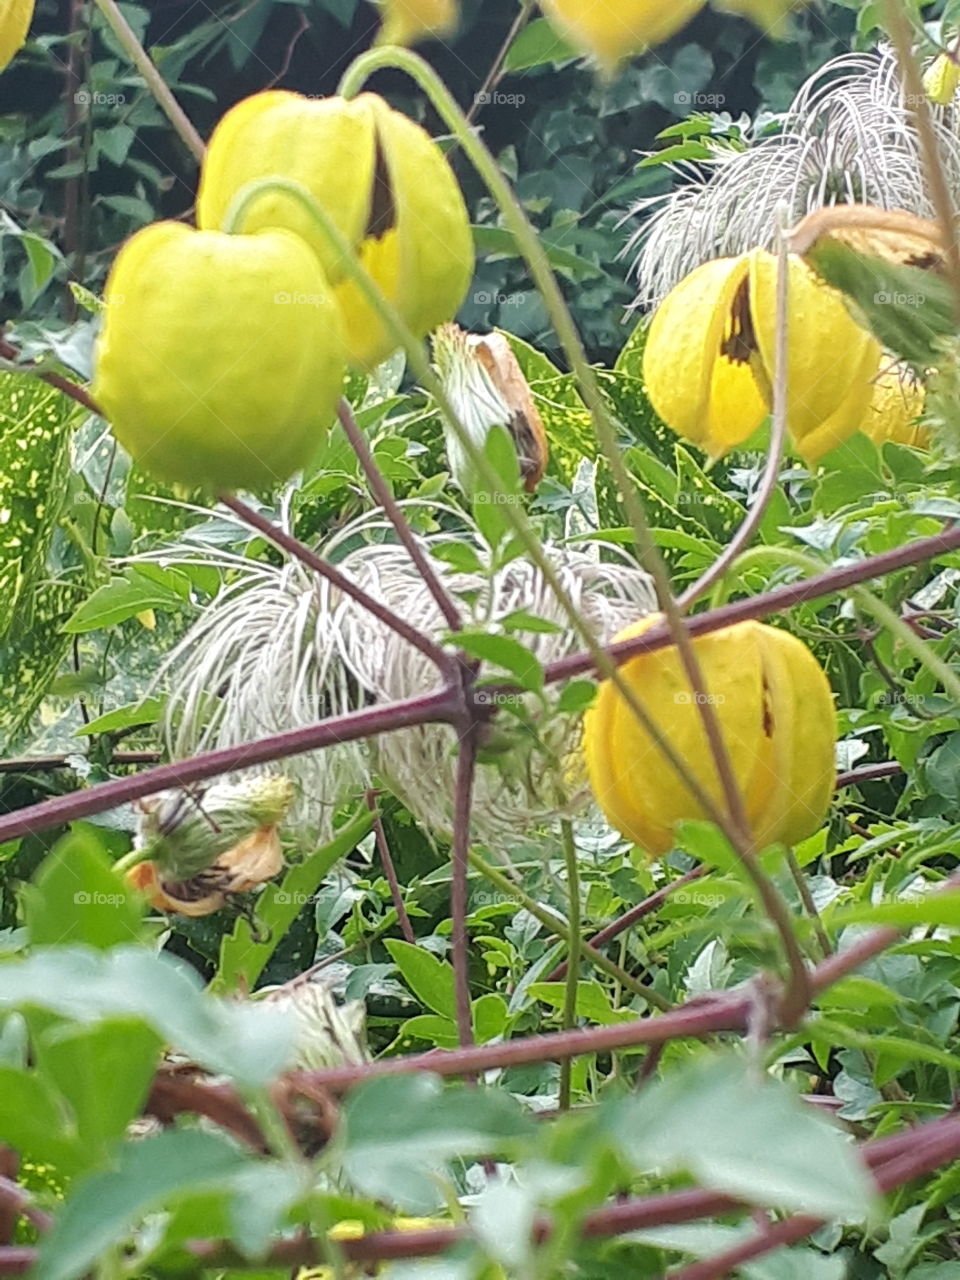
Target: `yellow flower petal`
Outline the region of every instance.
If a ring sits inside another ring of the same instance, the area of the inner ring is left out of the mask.
[[[121,444],[159,479],[215,490],[273,488],[307,465],[333,421],[345,374],[340,315],[319,263],[304,242],[283,229],[242,236],[193,229],[168,220],[138,231],[122,248],[107,279],[105,321],[97,343],[94,393]]]
[[[0,71],[5,69],[25,43],[34,12],[34,0],[3,0],[0,4]]]
[[[459,18],[459,12],[456,0],[380,0],[384,13],[383,27],[379,39],[379,43],[410,44],[424,38],[451,34],[456,28]]]
[[[838,441],[857,429],[872,395],[872,380],[879,366],[881,353],[877,342],[853,320],[840,294],[822,282],[801,258],[789,256],[788,390],[788,427],[801,453],[807,438],[833,420],[831,429]],[[772,385],[775,377],[776,309],[778,258],[760,249],[750,254],[750,303],[753,327],[768,382]],[[855,425],[846,430],[851,419]]]
[[[657,309],[650,326],[644,353],[643,371],[646,388],[654,409],[673,430],[702,447],[713,456],[720,456],[752,435],[768,411],[755,377],[752,340],[742,325],[749,322],[749,309],[744,295],[749,269],[747,258],[725,258],[705,263],[682,280]]]
[[[261,93],[233,108],[215,130],[203,169],[198,204],[199,225],[220,227],[239,192],[252,181],[277,177],[295,180],[314,197],[356,251],[361,263],[419,338],[455,315],[468,290],[475,258],[469,219],[460,189],[444,154],[424,129],[371,93],[350,101],[338,98],[315,101],[292,93]],[[347,355],[352,364],[367,368],[380,364],[397,346],[356,285],[346,277],[344,265],[321,230],[297,201],[280,192],[265,195],[251,207],[242,229],[245,233],[265,226],[291,229],[311,246],[333,282],[345,323]]]
[[[805,644],[786,631],[763,625],[761,651],[765,697],[765,726],[774,745],[774,766],[767,779],[767,802],[763,813],[754,826],[754,836],[759,849],[776,842],[792,846],[814,834],[822,824],[831,803],[836,781],[835,752],[837,728],[834,698],[826,674]],[[761,771],[766,769],[766,759],[761,761]]]
[[[794,444],[796,451],[808,464],[816,464],[831,451],[846,442],[862,428],[875,390],[873,382],[877,367],[877,352],[867,347],[861,358],[861,362],[847,397],[821,426]]]
[[[860,427],[878,446],[889,441],[925,450],[929,444],[929,430],[918,421],[924,410],[926,395],[924,386],[904,366],[894,365],[882,372],[876,380],[872,399]]]
[[[703,671],[705,690],[712,703],[728,749],[754,843],[759,849],[775,842],[794,843],[816,831],[827,813],[834,786],[835,710],[829,682],[808,648],[789,634],[752,620],[696,638],[692,643]],[[605,681],[584,721],[584,747],[593,793],[612,825],[653,855],[662,855],[672,847],[677,822],[704,818],[702,808],[611,681]],[[701,786],[722,809],[723,799],[698,707],[690,691],[679,653],[670,646],[632,659],[620,669],[623,677],[656,725],[692,771]],[[641,635],[659,619],[650,617],[622,632],[618,640]]]
[[[682,29],[705,4],[705,0],[541,0],[541,6],[554,25],[577,46],[594,56],[606,69],[613,69],[625,58],[663,42]]]

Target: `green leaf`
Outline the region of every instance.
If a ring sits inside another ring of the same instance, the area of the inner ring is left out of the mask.
[[[125,1242],[136,1225],[150,1212],[155,1212],[206,1187],[216,1188],[224,1179],[253,1164],[236,1145],[215,1134],[182,1129],[122,1146],[114,1170],[91,1176],[71,1195],[57,1216],[53,1230],[41,1239],[40,1255],[33,1272],[34,1280],[79,1280],[106,1251]]]
[[[164,703],[160,698],[148,697],[141,700],[119,707],[92,720],[75,730],[76,736],[90,736],[105,733],[112,733],[135,726],[147,726],[157,723],[163,714]]]
[[[918,926],[939,926],[960,927],[960,890],[936,891],[918,901],[890,901],[873,905],[868,903],[838,909],[831,918],[831,927],[839,928],[851,924],[867,923],[892,926],[906,930]]]
[[[803,1103],[787,1085],[770,1077],[756,1075],[742,1059],[725,1055],[699,1058],[648,1089],[640,1097],[618,1105],[604,1121],[619,1144],[622,1157],[639,1170],[682,1171],[692,1175],[704,1186],[756,1204],[853,1223],[872,1213],[875,1199],[871,1181],[849,1142],[838,1128]]]
[[[149,1091],[163,1047],[163,1039],[141,1021],[133,1018],[116,1018],[92,1026],[57,1023],[35,1038],[36,1062],[40,1070],[59,1090],[72,1112],[84,1165],[89,1166],[100,1162],[108,1156],[113,1143],[122,1138],[129,1122],[139,1114]]]
[[[426,950],[402,940],[386,940],[385,946],[410,989],[425,1006],[453,1022],[456,1018],[456,1006],[454,973],[451,965],[442,961]]]
[[[557,702],[557,709],[560,713],[569,714],[580,714],[584,712],[591,706],[595,699],[598,687],[596,682],[586,679],[576,679],[565,685]]]
[[[577,988],[576,1016],[596,1025],[608,1025],[636,1019],[636,1011],[614,1009],[603,989],[596,982],[580,981]],[[561,982],[541,982],[530,984],[527,990],[531,997],[557,1010],[564,1009],[566,997],[566,985]]]
[[[79,827],[58,842],[43,861],[32,884],[24,888],[26,922],[32,946],[84,943],[104,950],[140,937],[142,910],[139,899],[114,872],[111,863],[93,828]]]
[[[533,1122],[507,1094],[484,1089],[451,1088],[446,1091],[438,1078],[423,1073],[415,1075],[371,1080],[355,1089],[344,1104],[342,1115],[343,1167],[346,1175],[357,1189],[368,1196],[392,1202],[408,1212],[428,1213],[442,1203],[436,1177],[450,1160],[514,1152],[533,1133]]]
[[[549,64],[555,65],[579,57],[578,53],[550,24],[546,19],[540,18],[530,23],[516,38],[510,48],[504,63],[505,72],[513,73]]]
[[[295,1029],[291,1018],[279,1011],[217,999],[203,992],[199,976],[185,965],[139,946],[117,946],[106,952],[73,945],[36,950],[28,958],[5,963],[0,988],[0,1009],[35,1008],[88,1023],[130,1015],[141,1017],[165,1040],[211,1071],[226,1074],[245,1087],[260,1087],[272,1081],[293,1059]]]
[[[115,578],[95,591],[74,613],[63,628],[67,633],[76,634],[113,626],[151,608],[178,610],[184,606],[185,601],[179,592],[167,586],[162,586],[137,570],[131,570],[127,577]]]
[[[216,990],[252,989],[278,946],[306,903],[311,900],[324,880],[337,862],[350,853],[372,828],[374,816],[369,810],[365,810],[336,835],[332,841],[290,868],[279,885],[269,884],[258,899],[255,916],[260,941],[254,941],[250,920],[240,917],[231,932],[222,937],[217,975],[214,986]]]
[[[607,275],[601,267],[587,259],[551,241],[549,237],[541,234],[540,241],[550,265],[557,271],[564,272],[574,280]],[[502,227],[476,225],[472,228],[476,250],[479,256],[494,259],[524,257],[512,232]]]
[[[54,1166],[57,1170],[68,1175],[83,1164],[83,1154],[67,1108],[51,1084],[38,1073],[0,1064],[0,1139],[9,1147],[18,1151],[23,1159]]]
[[[521,642],[509,636],[466,630],[457,633],[457,643],[466,652],[477,658],[501,668],[512,676],[522,688],[537,691],[543,688],[544,674],[542,664]]]

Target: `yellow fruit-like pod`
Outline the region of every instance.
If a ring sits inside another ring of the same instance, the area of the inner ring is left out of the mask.
[[[34,0],[0,0],[0,72],[6,68],[25,43],[34,12]]]
[[[817,661],[800,640],[760,623],[751,621],[696,638],[693,643],[704,676],[705,690],[722,729],[754,842],[759,849],[776,842],[795,843],[816,831],[825,817],[834,785],[835,710],[829,684]],[[670,851],[677,822],[705,818],[702,807],[612,682],[606,680],[585,719],[584,748],[593,794],[613,826],[654,856]],[[722,808],[722,790],[714,767],[701,716],[676,649],[670,646],[630,659],[621,669],[622,675],[660,733],[687,763],[702,789]],[[644,619],[616,637],[621,640],[640,636],[660,619]]]
[[[554,25],[578,47],[593,55],[604,68],[612,71],[624,59],[663,42],[681,30],[705,5],[704,0],[610,0],[541,0],[541,6]]]
[[[921,449],[929,448],[930,430],[919,422],[925,406],[926,394],[924,387],[905,366],[893,365],[877,378],[871,403],[861,424],[861,430],[879,446],[888,441]]]
[[[384,11],[383,27],[378,42],[404,45],[414,43],[421,39],[451,34],[456,28],[459,18],[459,8],[457,0],[377,0]]]
[[[223,228],[239,194],[252,183],[277,177],[295,181],[313,197],[357,252],[360,261],[382,292],[420,338],[454,316],[466,294],[475,264],[472,235],[461,191],[443,153],[424,130],[372,93],[350,101],[339,98],[313,100],[290,93],[266,92],[245,100],[229,111],[214,131],[202,172],[198,201],[198,224],[203,228]],[[284,192],[266,190],[248,207],[241,231],[280,226],[297,233],[314,249],[334,286],[344,319],[348,357],[356,366],[369,368],[383,361],[397,346],[358,288],[346,275],[344,263],[302,204]]]
[[[97,347],[93,393],[126,450],[157,478],[219,492],[243,487],[257,491],[276,486],[311,461],[334,417],[345,374],[340,312],[316,257],[300,239],[283,230],[244,236],[195,231],[179,223],[161,222],[139,231],[121,250],[106,282],[104,323]]]
[[[952,102],[960,82],[960,65],[953,55],[944,53],[938,56],[926,71],[923,77],[924,89],[931,102],[937,105],[946,106]]]

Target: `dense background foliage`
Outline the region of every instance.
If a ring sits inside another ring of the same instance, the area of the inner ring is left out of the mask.
[[[281,1229],[351,1220],[383,1227],[396,1212],[424,1213],[479,1204],[480,1245],[405,1275],[467,1277],[659,1276],[680,1257],[711,1255],[750,1232],[737,1217],[586,1244],[577,1237],[583,1216],[613,1196],[677,1190],[692,1171],[707,1185],[844,1221],[741,1272],[751,1280],[947,1280],[957,1272],[957,1168],[894,1193],[889,1220],[860,1221],[864,1198],[846,1143],[816,1127],[796,1092],[825,1100],[857,1138],[948,1115],[955,1103],[960,972],[957,895],[933,896],[957,864],[960,713],[926,666],[852,595],[803,603],[788,618],[828,669],[841,713],[841,767],[890,763],[890,774],[840,791],[828,826],[796,852],[818,919],[779,852],[765,865],[787,900],[811,962],[883,922],[909,931],[905,942],[824,993],[798,1032],[753,1044],[751,1069],[771,1068],[769,1110],[748,1114],[762,1090],[742,1088],[729,1047],[710,1057],[679,1040],[659,1054],[584,1054],[569,1080],[575,1102],[611,1108],[536,1126],[528,1114],[555,1106],[561,1068],[549,1061],[508,1067],[489,1090],[438,1092],[434,1081],[378,1080],[350,1098],[320,1193],[271,1128],[270,1093],[283,1047],[244,1007],[216,1006],[157,960],[158,943],[228,992],[282,983],[318,963],[339,998],[361,1002],[373,1054],[455,1046],[448,839],[418,823],[396,795],[382,794],[383,829],[417,941],[406,944],[362,796],[344,805],[333,845],[289,841],[290,871],[257,899],[253,924],[233,906],[205,920],[170,922],[117,907],[111,861],[130,848],[131,809],[0,844],[0,953],[29,956],[0,1006],[0,1136],[27,1155],[21,1178],[53,1210],[72,1192],[42,1276],[200,1274],[182,1250],[200,1230],[232,1240],[252,1267]],[[43,383],[0,374],[0,570],[1,810],[126,774],[159,751],[157,665],[235,575],[229,554],[277,567],[279,555],[215,510],[157,486],[115,448],[104,427]],[[746,514],[763,453],[747,448],[710,469],[657,421],[645,397],[625,249],[632,201],[668,187],[665,168],[638,164],[664,130],[703,108],[752,117],[783,110],[805,77],[835,54],[875,39],[875,7],[848,3],[811,8],[787,45],[763,39],[749,23],[710,11],[608,86],[531,25],[476,117],[542,234],[589,349],[664,556],[682,589],[715,559]],[[40,0],[32,43],[0,82],[0,173],[4,311],[21,346],[87,375],[98,294],[119,242],[158,216],[185,217],[194,203],[196,168],[90,4]],[[574,1017],[578,1026],[615,1026],[742,983],[777,960],[777,945],[740,865],[713,829],[692,823],[667,862],[654,865],[592,815],[575,823],[586,935],[703,863],[706,872],[606,948],[607,971],[584,966]],[[752,550],[711,600],[746,596],[933,535],[960,517],[960,472],[907,448],[860,439],[817,471],[788,463]],[[165,2],[122,7],[204,136],[231,102],[269,85],[327,94],[376,26],[365,0],[240,0],[203,6]],[[545,539],[581,538],[604,559],[632,540],[573,378],[563,370],[546,315],[496,211],[459,158],[481,259],[462,323],[508,330],[544,417],[553,450],[548,476],[529,509]],[[557,830],[519,832],[506,868],[470,880],[471,992],[476,1040],[490,1045],[565,1026],[562,931],[570,910],[570,871]],[[448,478],[437,409],[395,360],[371,379],[354,378],[349,398],[397,495],[446,504],[413,512],[418,532],[459,534],[465,561],[474,553],[467,506]],[[269,1134],[275,1162],[184,1124],[143,1144],[124,1142],[165,1043],[237,1086]],[[357,463],[337,432],[304,481],[261,507],[312,543],[371,507]],[[959,554],[885,579],[882,600],[955,667]],[[513,0],[472,0],[456,42],[424,50],[462,103],[471,108],[518,12]],[[435,128],[436,122],[401,77],[383,74],[376,86]],[[549,1208],[561,1230],[540,1250],[527,1243],[532,1215]],[[507,1191],[488,1182],[488,1155],[520,1171]],[[491,751],[482,768],[506,770],[509,751]],[[519,716],[506,747],[528,746]],[[63,941],[90,946],[83,960],[62,952]],[[122,1248],[140,1218],[136,1258]],[[491,666],[509,669],[503,644]]]

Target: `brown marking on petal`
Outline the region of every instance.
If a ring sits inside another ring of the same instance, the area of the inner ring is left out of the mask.
[[[376,138],[375,163],[371,204],[364,239],[380,240],[397,225],[397,210],[389,167],[379,133]]]
[[[772,739],[775,731],[775,722],[772,693],[765,673],[762,679],[762,706],[763,732],[766,738]]]
[[[913,255],[904,259],[904,265],[927,271],[940,275],[945,274],[945,263],[943,255],[933,250],[927,253]]]
[[[746,275],[738,287],[731,306],[729,332],[722,342],[720,350],[721,354],[736,364],[748,364],[759,348],[751,312],[750,283]]]

